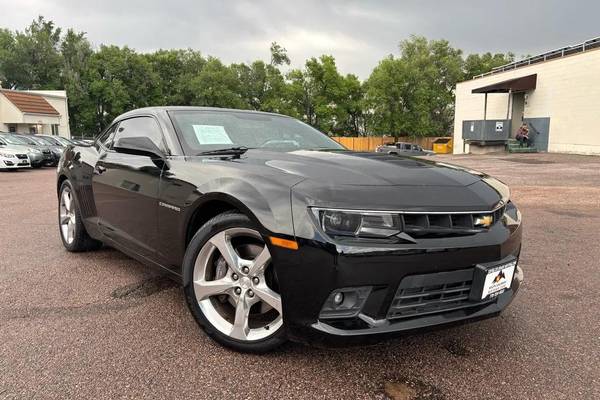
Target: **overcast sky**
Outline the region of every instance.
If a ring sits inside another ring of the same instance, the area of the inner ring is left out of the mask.
[[[95,0],[0,0],[0,27],[22,30],[39,14],[65,28],[70,27],[86,32],[93,45],[108,44],[127,45],[139,51],[150,51],[161,48],[191,48],[220,58],[226,62],[248,62],[259,58],[268,60],[270,43],[275,40],[288,49],[293,66],[301,66],[306,58],[326,53],[334,56],[342,73],[354,73],[364,79],[381,58],[398,52],[398,43],[412,34],[423,35],[431,39],[446,39],[466,53],[490,51],[495,52],[514,51],[517,55],[537,53],[575,43],[600,35],[600,1],[546,0],[504,0],[498,1],[476,0],[404,1],[383,0],[379,1],[305,0],[288,1],[228,0]]]

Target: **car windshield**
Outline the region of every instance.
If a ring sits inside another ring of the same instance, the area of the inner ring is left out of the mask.
[[[48,136],[44,136],[42,137],[37,137],[37,139],[41,140],[48,144],[56,146],[62,146],[62,143],[60,142],[55,138]]]
[[[54,143],[49,139],[45,137],[32,137],[31,139],[37,142],[38,144],[43,145],[57,145]]]
[[[36,146],[37,145],[39,145],[39,143],[35,141],[28,137],[22,136],[17,136],[18,139],[22,141],[21,145],[23,143]]]
[[[52,139],[62,145],[65,146],[75,143],[70,140],[59,136],[56,137],[53,137]]]
[[[5,135],[1,137],[7,142],[7,143],[17,145],[23,145],[28,143],[26,142],[19,137],[10,135]]]
[[[175,125],[186,153],[192,155],[207,151],[236,147],[259,148],[282,151],[305,149],[322,150],[345,150],[342,146],[319,131],[297,120],[288,117],[258,113],[218,111],[173,111],[169,113]]]

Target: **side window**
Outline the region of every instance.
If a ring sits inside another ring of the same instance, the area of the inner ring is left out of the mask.
[[[118,125],[118,123],[112,126],[99,136],[96,142],[96,146],[100,145],[106,149],[111,149],[114,139],[116,129]]]
[[[121,121],[117,130],[115,137],[115,142],[123,138],[138,137],[147,137],[154,142],[155,145],[160,149],[164,151],[165,147],[163,143],[163,137],[160,128],[155,120],[150,117],[135,117]]]

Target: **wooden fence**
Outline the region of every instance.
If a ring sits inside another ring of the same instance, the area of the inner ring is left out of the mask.
[[[376,147],[387,143],[400,142],[416,143],[424,149],[431,150],[434,141],[441,137],[399,137],[395,138],[391,136],[365,136],[363,137],[331,137],[336,141],[350,150],[357,151],[368,151],[366,152],[375,151]]]

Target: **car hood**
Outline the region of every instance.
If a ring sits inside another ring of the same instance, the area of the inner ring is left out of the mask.
[[[10,150],[14,152],[15,153],[20,153],[18,154],[24,153],[28,153],[31,151],[32,147],[25,145],[19,145],[9,144],[8,146],[4,146],[0,147],[0,151],[5,151]]]
[[[188,157],[189,161],[203,165],[202,169],[184,168],[187,178],[196,182],[202,193],[223,189],[224,184],[234,187],[236,183],[249,184],[253,189],[242,193],[252,193],[248,197],[250,202],[259,194],[270,193],[284,185],[292,190],[292,198],[304,206],[317,206],[334,208],[427,211],[471,211],[494,209],[501,201],[508,202],[509,195],[508,188],[500,182],[484,174],[459,167],[426,159],[374,153],[364,153],[345,151],[311,151],[303,150],[284,152],[251,149],[239,157],[200,156]]]
[[[17,154],[26,154],[26,151],[14,148],[4,146],[0,146],[0,152],[8,154],[16,155]]]
[[[441,186],[462,187],[471,185],[481,180],[482,174],[451,165],[410,157],[405,157],[376,153],[310,151],[304,150],[289,152],[281,152],[250,150],[242,157],[249,163],[257,162],[274,169],[308,179],[328,184],[343,185],[372,186]]]

